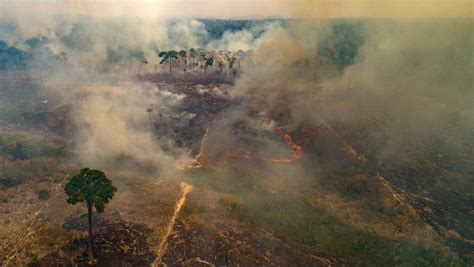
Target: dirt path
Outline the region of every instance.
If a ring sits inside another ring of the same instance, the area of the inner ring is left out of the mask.
[[[175,207],[174,212],[171,218],[165,233],[156,251],[157,258],[156,259],[152,266],[159,266],[162,257],[166,251],[166,242],[173,229],[177,216],[178,216],[181,209],[184,204],[186,199],[186,195],[193,190],[192,186],[184,182],[180,182],[180,185],[182,194],[180,198],[178,200]]]

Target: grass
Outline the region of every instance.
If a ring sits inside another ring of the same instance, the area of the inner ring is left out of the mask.
[[[468,265],[445,253],[441,248],[431,247],[421,243],[408,240],[397,240],[381,237],[371,233],[357,229],[340,221],[329,213],[324,207],[315,205],[302,198],[281,193],[275,194],[260,194],[248,200],[244,209],[245,217],[258,224],[266,226],[278,231],[283,231],[303,241],[307,244],[322,250],[353,257],[361,260],[369,264],[375,264],[379,266],[461,266]]]
[[[215,191],[224,193],[237,194],[243,194],[256,193],[266,191],[259,185],[258,180],[260,178],[253,175],[249,175],[242,171],[239,173],[233,173],[231,174],[223,172],[215,172],[211,170],[204,170],[196,169],[188,171],[186,177],[187,181],[191,183],[196,186],[201,187]]]
[[[31,179],[62,179],[65,170],[61,170],[61,163],[68,158],[67,152],[63,151],[43,137],[25,133],[0,132],[0,188],[15,186],[23,183]]]
[[[255,224],[288,234],[319,250],[352,257],[370,265],[383,266],[468,266],[468,264],[447,253],[444,248],[434,247],[415,241],[404,239],[399,240],[386,238],[356,228],[343,222],[334,216],[324,207],[313,203],[300,196],[283,193],[270,193],[258,185],[258,177],[244,178],[244,174],[224,175],[210,171],[194,170],[188,173],[188,181],[194,185],[220,192],[237,194],[243,196],[246,202],[232,209],[232,215],[239,219],[245,219]]]
[[[61,249],[64,252],[70,254],[75,253],[80,250],[80,246],[79,243],[74,241],[70,241],[62,246]]]
[[[48,190],[46,190],[42,189],[42,190],[37,191],[38,199],[42,200],[46,200],[50,198],[50,194]]]
[[[43,138],[38,136],[24,133],[20,133],[0,132],[0,155],[8,159],[13,160],[28,160],[37,157],[41,156],[46,157],[65,157],[65,152],[64,152]]]

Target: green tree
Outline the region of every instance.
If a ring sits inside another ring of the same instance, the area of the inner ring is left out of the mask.
[[[99,214],[105,210],[105,205],[111,200],[117,190],[117,188],[113,186],[111,181],[105,176],[103,171],[86,168],[84,168],[77,174],[69,178],[64,190],[68,197],[67,202],[72,205],[85,201],[88,209],[88,223],[89,227],[88,231],[89,235],[89,258],[92,262],[94,259],[93,236],[92,225],[92,220],[93,206]]]
[[[179,56],[181,60],[184,64],[184,72],[186,72],[187,60],[187,52],[184,50],[180,50],[178,53]]]
[[[169,65],[170,76],[172,73],[172,65],[173,59],[177,59],[178,57],[178,53],[174,50],[170,50],[172,51],[164,51],[159,53],[159,57],[163,58],[160,62],[160,64],[163,64],[168,63]]]
[[[211,67],[212,68],[214,62],[214,58],[212,57],[208,58],[207,58],[205,62],[205,69],[206,71],[208,67]]]
[[[318,48],[318,53],[331,61],[335,66],[341,70],[354,63],[359,53],[359,49],[362,45],[364,40],[362,25],[359,23],[342,20],[335,20],[332,25],[331,33],[320,40]]]
[[[200,66],[201,69],[204,69],[206,60],[207,60],[206,54],[204,52],[200,52],[199,56]]]
[[[194,69],[195,62],[194,62],[197,55],[197,51],[193,48],[192,47],[189,51],[189,56],[190,56],[192,61],[192,65],[191,69]]]

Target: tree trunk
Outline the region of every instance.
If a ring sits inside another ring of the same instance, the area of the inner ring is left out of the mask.
[[[93,240],[92,221],[92,205],[89,205],[88,203],[88,221],[89,229],[88,227],[89,241],[89,247],[88,249],[89,259],[91,262],[94,261],[94,255]]]
[[[152,120],[152,116],[151,112],[153,111],[150,111],[149,114],[149,121],[151,130],[154,135],[154,125]]]
[[[170,57],[169,62],[169,67],[170,75],[172,75],[172,61]]]

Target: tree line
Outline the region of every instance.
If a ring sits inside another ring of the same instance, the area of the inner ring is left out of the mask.
[[[158,55],[161,60],[158,64],[164,64],[168,66],[168,70],[170,75],[173,73],[173,69],[177,69],[185,72],[190,71],[201,70],[206,71],[210,69],[218,70],[216,72],[228,72],[234,74],[240,68],[243,61],[249,58],[250,51],[245,52],[242,50],[235,52],[219,50],[221,51],[207,51],[200,49],[191,48],[189,51],[183,50],[172,50],[159,52]],[[148,64],[148,61],[143,63]]]

